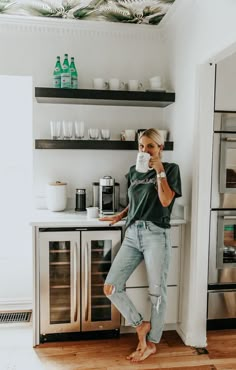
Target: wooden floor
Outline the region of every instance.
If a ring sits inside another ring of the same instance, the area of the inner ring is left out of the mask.
[[[214,331],[208,331],[208,344],[207,349],[208,353],[202,353],[195,348],[191,347],[185,346],[175,331],[165,331],[160,344],[159,343],[157,353],[139,364],[134,364],[124,358],[136,347],[136,338],[134,334],[128,334],[122,335],[119,339],[85,340],[76,342],[50,343],[41,345],[36,348],[32,348],[32,327],[12,327],[4,328],[0,327],[0,370],[125,370],[129,369],[134,370],[173,369],[196,370],[236,370],[236,330]]]

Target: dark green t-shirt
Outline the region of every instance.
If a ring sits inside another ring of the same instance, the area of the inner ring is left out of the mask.
[[[155,169],[151,170],[146,173],[141,173],[136,171],[135,166],[131,166],[128,176],[128,182],[129,186],[128,190],[129,204],[129,209],[127,217],[126,226],[127,227],[138,220],[150,221],[162,228],[170,228],[170,217],[175,198],[182,196],[181,187],[181,183],[179,167],[177,164],[164,162],[163,164],[169,186],[175,192],[175,196],[169,206],[163,207],[160,201],[157,190],[157,179]]]

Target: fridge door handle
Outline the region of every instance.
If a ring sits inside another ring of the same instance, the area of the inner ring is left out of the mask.
[[[73,264],[74,270],[73,281],[73,285],[74,289],[73,296],[74,299],[73,304],[73,312],[74,322],[78,321],[77,320],[78,312],[77,302],[78,302],[77,298],[78,292],[78,273],[77,269],[78,263],[78,246],[76,241],[75,243],[74,249]]]
[[[85,254],[85,321],[88,321],[89,319],[89,249],[88,242],[86,243]]]
[[[236,215],[234,216],[223,216],[224,221],[225,220],[236,219]]]

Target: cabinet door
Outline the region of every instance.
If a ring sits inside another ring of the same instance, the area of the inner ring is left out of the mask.
[[[167,284],[170,285],[178,285],[179,283],[179,267],[180,269],[179,263],[180,265],[179,250],[181,248],[173,247],[172,248],[171,260],[169,268]],[[128,280],[127,279],[126,287],[147,287],[148,285],[146,270],[145,264],[143,260],[140,264],[132,274]]]
[[[134,304],[138,311],[143,316],[144,320],[148,321],[150,320],[151,304],[147,288],[129,288],[125,291],[129,297]],[[178,322],[178,291],[179,291],[177,286],[167,286],[167,307],[165,320],[165,324],[176,323]],[[131,325],[125,319],[125,326]]]
[[[180,255],[181,235],[181,226],[177,225],[171,227],[171,243],[172,247],[171,258],[168,275],[168,285],[178,285],[179,283],[180,260]],[[132,274],[126,283],[126,287],[147,287],[148,285],[146,270],[144,260],[140,264]]]
[[[171,240],[171,246],[174,247],[180,247],[181,245],[181,226],[179,225],[172,225],[171,228],[170,238]]]
[[[118,329],[120,326],[120,314],[117,310],[111,303],[109,299],[104,295],[103,290],[104,282],[113,260],[121,244],[121,231],[117,230],[111,230],[107,231],[82,231],[82,238],[81,246],[82,256],[81,260],[82,280],[82,313],[82,331],[86,331],[112,329]]]
[[[40,334],[44,334],[76,331],[80,331],[80,240],[80,232],[39,232],[39,252],[40,270],[39,268],[40,282]]]

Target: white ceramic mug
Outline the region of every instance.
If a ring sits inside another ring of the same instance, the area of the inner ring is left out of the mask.
[[[123,89],[125,85],[124,82],[119,82],[121,81],[117,78],[110,78],[108,82],[109,88],[111,90],[118,90]]]
[[[161,77],[159,76],[153,76],[155,77],[151,77],[149,80],[150,88],[153,90],[157,90],[161,88]]]
[[[129,80],[127,84],[128,90],[131,91],[135,91],[139,90],[143,88],[143,86],[141,82],[138,81],[140,80]]]
[[[167,140],[168,131],[166,130],[160,130],[158,129],[159,134],[161,135],[164,142]]]
[[[124,130],[124,135],[125,141],[135,141],[135,139],[136,131],[131,129],[126,129],[128,130]]]
[[[90,218],[98,218],[99,216],[99,212],[98,207],[88,207],[87,209],[86,207],[87,213],[87,217]]]
[[[94,89],[103,90],[108,88],[108,83],[102,78],[96,77],[98,78],[94,78],[93,81],[93,85]]]
[[[147,171],[154,169],[151,167],[149,167],[149,162],[151,157],[149,153],[145,152],[139,152],[137,156],[136,163],[136,171],[143,173],[149,172]]]

